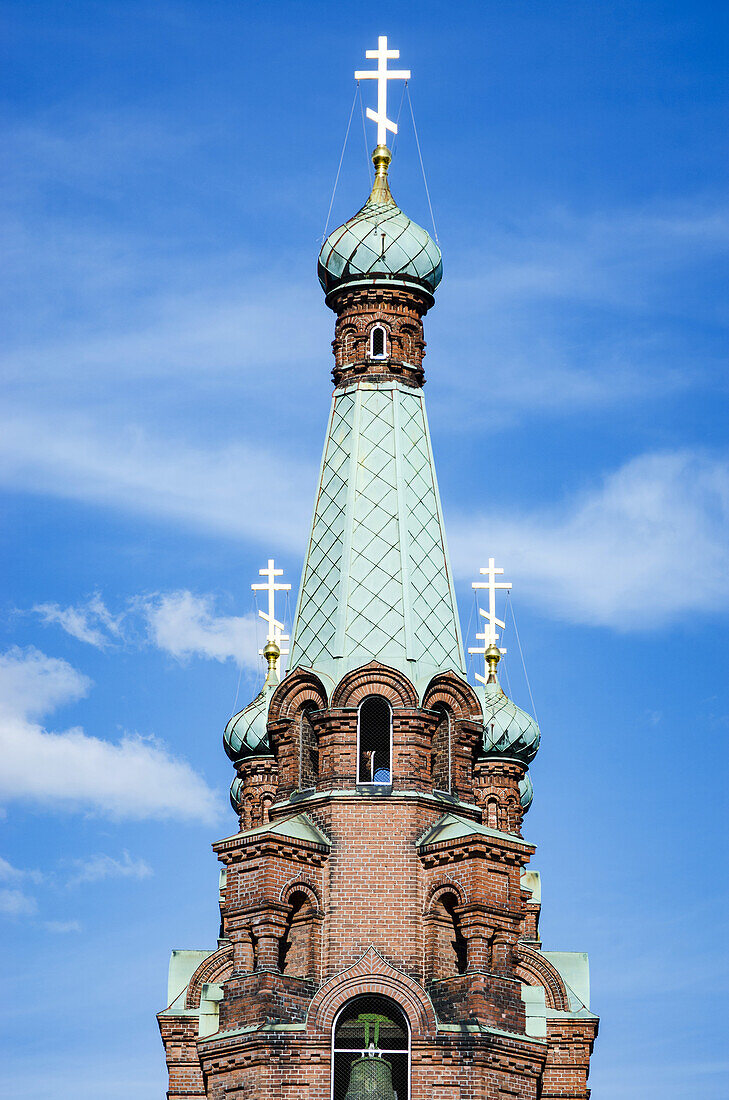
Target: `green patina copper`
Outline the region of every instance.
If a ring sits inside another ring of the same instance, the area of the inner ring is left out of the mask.
[[[442,279],[442,256],[438,246],[424,229],[412,221],[396,204],[389,190],[387,171],[390,155],[388,150],[378,147],[373,158],[377,169],[374,186],[367,202],[361,210],[327,237],[319,255],[318,272],[322,287],[328,293],[345,283],[365,279],[369,282],[388,280],[409,281],[420,285],[432,294]]]
[[[534,759],[538,750],[540,739],[540,730],[535,720],[527,713],[510,700],[497,681],[475,688],[482,706],[484,721],[482,751],[484,756],[504,756],[513,757],[527,763]],[[519,788],[523,803],[526,798],[530,804],[532,791]]]
[[[375,383],[359,381],[334,392],[310,539],[294,621],[290,667],[306,666],[338,682],[347,671],[374,659],[403,671],[414,684],[448,669],[465,676],[458,616],[422,391],[394,381]]]
[[[267,680],[258,696],[243,710],[232,716],[226,725],[223,738],[224,748],[227,755],[234,762],[248,756],[261,755],[269,755],[271,751],[268,740],[266,728],[269,704],[277,683]],[[231,801],[236,809],[233,790],[231,787]]]

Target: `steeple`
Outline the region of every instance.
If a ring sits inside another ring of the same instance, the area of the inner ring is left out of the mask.
[[[587,1007],[588,976],[585,956],[541,951],[539,875],[526,869],[535,848],[521,834],[533,792],[528,769],[540,743],[537,723],[506,696],[498,680],[499,628],[496,594],[511,587],[492,558],[474,588],[489,590],[488,610],[480,610],[483,670],[474,689],[467,679],[423,395],[424,320],[443,272],[439,246],[397,206],[389,187],[387,136],[398,128],[387,116],[387,82],[410,74],[388,70],[388,59],[399,56],[383,36],[373,52],[378,70],[355,75],[377,81],[375,184],[362,210],[326,238],[318,261],[327,304],[336,315],[332,404],[285,675],[277,668],[289,621],[277,595],[289,589],[271,558],[254,590],[266,596],[265,682],[255,700],[228,721],[223,742],[237,772],[229,793],[239,828],[213,845],[222,865],[217,948],[172,954],[167,1007],[158,1017],[170,1074],[169,1096],[205,1100],[236,1094],[265,1099],[355,1100],[365,1096],[410,1100],[438,1094],[586,1099],[590,1051],[598,1023]]]
[[[401,670],[415,684],[447,670],[466,675],[458,616],[422,388],[424,347],[421,319],[430,306],[442,272],[441,251],[426,231],[411,221],[395,204],[387,178],[392,153],[381,143],[372,154],[377,175],[365,207],[326,238],[319,257],[319,274],[329,307],[336,313],[334,391],[309,542],[294,623],[290,668],[307,667],[337,683],[346,672],[373,659]]]

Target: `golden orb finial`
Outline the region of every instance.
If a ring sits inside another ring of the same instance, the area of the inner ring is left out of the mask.
[[[495,644],[491,644],[487,649],[485,655],[486,660],[489,669],[489,673],[487,683],[498,683],[497,672],[497,667],[501,657],[500,649]]]
[[[389,188],[388,175],[388,169],[392,159],[392,153],[385,144],[378,144],[372,155],[372,160],[375,167],[375,178],[369,201],[381,203],[395,204]]]
[[[278,683],[277,664],[278,660],[281,655],[281,651],[278,645],[274,641],[268,640],[263,649],[263,655],[267,662],[268,666],[266,678],[266,683]]]

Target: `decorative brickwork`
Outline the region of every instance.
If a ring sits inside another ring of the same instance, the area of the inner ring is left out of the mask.
[[[425,290],[412,286],[375,286],[349,285],[332,292],[326,302],[337,314],[333,347],[335,362],[332,376],[336,386],[355,377],[368,376],[374,379],[397,378],[411,385],[423,386],[425,379],[422,363],[425,353],[422,318],[434,299]],[[384,355],[372,357],[372,329],[379,325],[385,330]]]

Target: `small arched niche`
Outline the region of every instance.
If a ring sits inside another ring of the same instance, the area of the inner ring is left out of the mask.
[[[365,1097],[392,1098],[395,1094],[398,1100],[410,1100],[409,1067],[410,1043],[410,1026],[407,1016],[396,1002],[387,997],[372,995],[360,995],[345,1004],[335,1019],[332,1032],[332,1100],[341,1100]]]
[[[435,981],[465,973],[468,965],[468,945],[461,928],[460,918],[456,910],[461,901],[454,890],[446,889],[437,896],[428,915],[430,964],[429,969],[431,976]]]
[[[296,890],[289,897],[290,912],[287,919],[285,931],[279,941],[279,970],[284,974],[306,979],[314,979],[316,970],[314,922],[315,912],[310,896],[304,890]]]
[[[390,785],[392,781],[392,710],[388,701],[380,696],[369,696],[360,705],[358,713],[357,752],[357,783],[371,785]]]
[[[388,335],[387,330],[381,323],[373,326],[370,332],[370,345],[369,350],[370,358],[380,360],[388,358]]]

